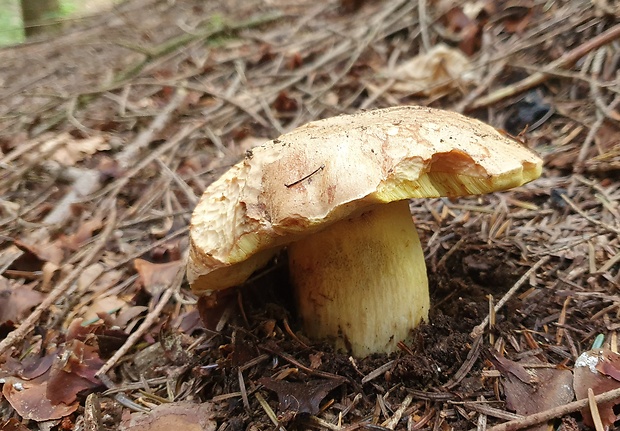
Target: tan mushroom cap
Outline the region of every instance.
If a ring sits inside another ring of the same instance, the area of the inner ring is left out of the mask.
[[[309,123],[248,152],[245,158],[207,188],[193,214],[190,229],[190,255],[187,278],[196,293],[206,293],[242,283],[284,246],[371,205],[412,198],[473,195],[508,189],[528,182],[540,176],[543,161],[532,151],[486,124],[456,113],[423,107],[403,106],[334,117]]]

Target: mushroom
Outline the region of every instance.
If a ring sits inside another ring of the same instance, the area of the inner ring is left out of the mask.
[[[241,284],[255,271],[263,266],[285,246],[288,251],[289,267],[299,312],[306,335],[314,339],[330,339],[337,349],[345,349],[359,357],[376,352],[392,352],[414,327],[427,318],[429,309],[428,283],[423,252],[409,208],[409,198],[450,197],[481,194],[516,187],[540,176],[542,160],[529,149],[486,124],[459,114],[425,107],[403,106],[334,117],[309,123],[247,152],[246,156],[206,189],[192,216],[190,231],[190,255],[187,273],[192,290],[199,294],[207,294]]]

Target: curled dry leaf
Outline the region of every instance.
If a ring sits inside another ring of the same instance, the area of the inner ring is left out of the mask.
[[[97,320],[103,316],[108,316],[118,311],[123,309],[127,306],[127,302],[117,296],[113,295],[111,296],[100,296],[94,299],[87,307],[83,307],[79,315],[84,318],[87,322],[91,322]]]
[[[217,422],[213,419],[214,415],[212,404],[208,403],[197,404],[189,402],[177,402],[157,406],[149,414],[141,413],[132,413],[129,418],[124,420],[119,429],[121,431],[167,431],[172,430],[195,431],[214,431],[217,427]]]
[[[76,251],[90,241],[93,236],[94,232],[100,230],[103,225],[102,219],[96,218],[82,222],[75,233],[68,235],[62,235],[59,240],[63,247],[71,251]]]
[[[385,75],[396,80],[393,89],[397,91],[434,97],[448,94],[460,88],[465,88],[478,83],[479,77],[468,58],[459,50],[443,44],[438,44],[426,53],[417,56],[399,65],[392,71],[386,71]]]
[[[58,357],[52,366],[47,384],[46,397],[54,404],[71,404],[76,400],[77,394],[85,390],[91,389],[100,385],[99,380],[95,376],[95,374],[105,362],[99,357],[98,348],[86,344],[78,340],[73,340],[66,344],[64,353]]]
[[[70,133],[62,133],[46,141],[42,146],[41,151],[43,152],[55,149],[50,158],[66,166],[72,166],[88,157],[100,151],[110,150],[110,146],[104,136],[94,136],[84,139],[75,139]]]
[[[61,245],[58,241],[51,242],[46,232],[43,237],[34,239],[27,238],[22,240],[15,240],[15,245],[20,249],[26,253],[16,260],[11,268],[14,269],[28,271],[36,271],[40,270],[44,262],[50,262],[59,265],[64,258],[64,253]]]
[[[620,388],[620,355],[608,349],[592,349],[592,350],[582,353],[575,362],[573,386],[577,399],[583,399],[588,398],[588,389],[591,388],[595,395],[608,391]],[[607,429],[612,425],[617,418],[614,412],[615,400],[607,403],[598,404],[598,409],[603,425]],[[581,411],[585,425],[593,427],[594,425],[589,408],[585,408]]]
[[[323,380],[316,380],[304,383],[298,382],[290,382],[282,380],[277,380],[265,377],[260,379],[259,382],[268,389],[277,393],[280,405],[280,411],[285,413],[286,417],[282,418],[283,421],[292,420],[298,414],[309,414],[314,415],[318,413],[320,409],[320,403],[328,394],[331,391],[343,383],[345,379]]]
[[[525,384],[533,384],[538,382],[536,375],[534,373],[527,370],[520,364],[510,360],[502,356],[495,350],[491,350],[486,356],[500,372],[505,379],[514,380],[516,379]]]

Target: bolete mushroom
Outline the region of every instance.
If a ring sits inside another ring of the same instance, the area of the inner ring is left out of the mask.
[[[406,339],[411,329],[427,318],[429,307],[428,283],[423,252],[409,208],[408,199],[482,194],[518,186],[537,178],[541,174],[542,161],[536,154],[516,141],[481,122],[456,113],[423,107],[403,106],[334,117],[309,123],[249,151],[244,158],[206,189],[192,216],[190,231],[190,256],[187,274],[192,290],[201,295],[241,284],[284,247],[288,248],[289,267],[299,312],[306,335],[314,339],[331,339],[337,348],[346,349],[356,356],[394,351],[399,341]]]

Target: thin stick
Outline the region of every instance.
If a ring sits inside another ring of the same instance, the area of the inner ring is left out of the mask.
[[[497,303],[494,308],[496,314],[516,292],[528,279],[531,275],[550,259],[550,256],[544,256],[525,273]],[[488,324],[490,316],[487,316],[482,323],[475,327],[470,334],[470,337],[474,339],[483,333],[485,326]]]
[[[584,408],[588,406],[589,402],[588,397],[580,400],[576,401],[560,406],[534,414],[521,419],[510,421],[487,429],[487,431],[515,431],[545,422],[551,419],[557,418]],[[600,394],[594,397],[596,403],[601,404],[620,399],[620,389],[616,389]]]
[[[382,425],[387,428],[393,430],[396,426],[402,417],[402,416],[405,411],[409,406],[413,400],[413,396],[409,393],[404,400],[401,405],[390,419],[385,421]]]
[[[48,295],[42,303],[21,323],[19,327],[7,335],[5,339],[0,342],[0,356],[4,353],[16,342],[24,339],[26,335],[30,332],[43,313],[49,310],[52,305],[72,286],[74,281],[81,275],[84,270],[93,260],[105,245],[115,227],[116,215],[116,199],[111,199],[108,207],[103,210],[109,214],[105,228],[86,256],[82,260]]]
[[[548,65],[547,70],[569,67],[586,54],[620,37],[620,23],[604,32],[580,45],[576,48],[566,53],[558,59],[552,62]],[[537,72],[511,86],[501,88],[486,96],[475,101],[465,108],[468,110],[472,110],[488,106],[510,97],[514,96],[530,89],[544,82],[549,75],[544,72]]]
[[[584,218],[594,224],[604,228],[615,234],[620,234],[620,229],[600,221],[593,218],[586,213],[582,210],[565,194],[561,194],[561,198],[576,212]]]
[[[238,380],[240,388],[241,395],[244,406],[247,412],[250,413],[251,411],[246,387],[245,382],[243,376],[243,372],[241,368],[238,368]]]
[[[431,46],[430,41],[430,37],[428,29],[428,25],[427,4],[426,0],[419,0],[418,5],[418,10],[420,26],[420,31],[422,42],[423,47],[425,52],[429,51]]]
[[[258,392],[257,391],[254,395],[259,402],[265,412],[274,425],[280,429],[283,429],[280,425],[276,415],[272,408],[269,405],[263,396]]]
[[[289,188],[301,183],[302,182],[321,171],[325,168],[325,164],[322,164],[315,170],[309,174],[300,179],[288,184],[283,184],[286,186],[285,187]]]
[[[592,388],[588,388],[588,404],[590,411],[595,427],[596,431],[605,431],[605,427],[603,425],[595,398]]]
[[[125,147],[121,152],[117,154],[116,158],[122,170],[134,164],[139,155],[140,151],[144,149],[153,139],[153,137],[163,129],[172,119],[172,114],[176,111],[187,96],[187,92],[182,88],[177,90],[168,105],[154,118],[149,127],[139,134],[135,140]]]

